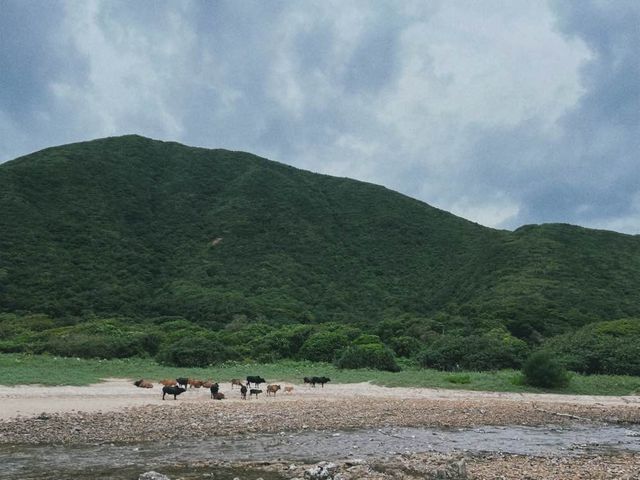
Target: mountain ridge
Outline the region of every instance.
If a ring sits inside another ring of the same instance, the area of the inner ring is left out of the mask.
[[[314,173],[244,152],[194,147],[129,135],[47,148],[0,164],[0,312],[42,312],[55,317],[81,317],[116,314],[136,317],[181,316],[217,330],[240,316],[274,323],[331,321],[374,325],[393,315],[432,319],[440,316],[447,325],[467,331],[501,325],[527,341],[562,333],[591,322],[640,315],[640,236],[557,223],[523,226],[513,231],[490,229],[379,185]]]

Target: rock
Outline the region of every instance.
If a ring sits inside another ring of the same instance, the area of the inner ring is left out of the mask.
[[[304,478],[310,480],[332,480],[336,471],[338,467],[335,463],[327,462],[320,462],[315,466],[305,471]]]
[[[469,479],[466,466],[466,462],[464,458],[459,461],[455,462],[451,462],[444,467],[436,470],[433,474],[432,478],[435,480],[465,480]]]
[[[150,471],[142,474],[138,477],[138,480],[170,480],[170,477],[154,471]]]

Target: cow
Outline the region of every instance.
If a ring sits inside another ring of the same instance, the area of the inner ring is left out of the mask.
[[[322,389],[323,388],[325,383],[329,382],[330,380],[330,378],[322,376],[323,377],[313,377],[313,384],[317,383],[321,384]]]
[[[159,381],[160,384],[166,386],[173,386],[177,384],[176,380],[174,379],[164,379]]]
[[[210,380],[209,380],[202,382],[202,387],[205,388],[210,389],[212,385],[213,387],[214,382]]]
[[[258,389],[250,389],[250,398],[251,396],[251,395],[255,395],[257,400],[259,394],[262,393],[262,390]]]
[[[287,394],[291,394],[293,392],[294,388],[294,387],[289,385],[284,387],[284,392]]]
[[[149,381],[146,381],[142,379],[138,380],[133,383],[136,387],[143,388],[153,388],[153,384]]]
[[[242,387],[243,385],[242,380],[240,379],[232,379],[231,382],[231,388],[234,389],[232,388],[236,385]]]
[[[322,387],[324,387],[324,384],[330,381],[330,378],[322,376],[323,377],[314,376],[312,377],[304,377],[304,379],[303,380],[305,384],[311,384],[311,386],[315,388],[315,387],[317,383],[321,384]]]
[[[177,385],[184,388],[186,391],[187,386],[189,383],[189,379],[185,377],[180,377],[176,379],[176,381]]]
[[[187,390],[186,389],[179,386],[164,386],[162,390],[163,394],[162,396],[162,400],[165,400],[165,395],[167,394],[174,395],[174,400],[178,399],[176,397]]]
[[[242,384],[240,390],[241,398],[244,400],[248,399],[247,398],[247,386],[243,385]]]
[[[219,385],[218,383],[214,383],[210,388],[211,396],[212,399],[214,399],[216,394],[220,393],[219,392]]]
[[[225,398],[225,395],[223,394],[224,393],[218,392],[212,395],[213,400],[214,399],[217,400],[221,400]]]
[[[261,383],[265,383],[266,381],[265,379],[259,376],[246,376],[247,384],[249,387],[251,383],[254,383],[258,388]]]
[[[267,394],[269,397],[272,393],[275,398],[277,391],[281,389],[281,386],[279,385],[268,385],[267,388]]]
[[[192,379],[188,379],[189,388],[198,388],[202,387],[204,382],[201,380]]]

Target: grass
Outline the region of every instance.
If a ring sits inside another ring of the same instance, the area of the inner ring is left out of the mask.
[[[448,372],[410,367],[396,373],[368,370],[339,370],[330,364],[301,361],[283,361],[267,364],[248,364],[228,363],[207,368],[185,368],[165,367],[149,359],[136,358],[109,360],[97,360],[57,357],[44,355],[0,354],[0,383],[7,386],[25,384],[62,385],[85,385],[96,383],[105,378],[149,379],[155,381],[165,378],[184,376],[227,382],[232,378],[243,378],[249,375],[260,375],[270,381],[301,383],[303,376],[322,375],[330,376],[332,383],[354,383],[368,381],[378,385],[393,387],[422,387],[511,392],[544,392],[544,390],[524,385],[519,371],[505,370],[494,372]],[[625,395],[640,392],[640,377],[624,376],[593,375],[589,376],[573,374],[568,386],[553,393],[596,395]]]

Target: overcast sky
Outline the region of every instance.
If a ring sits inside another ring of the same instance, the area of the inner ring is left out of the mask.
[[[527,223],[563,222],[640,234],[640,1],[423,0],[413,1],[184,1],[0,0],[0,162],[49,146],[107,136],[132,133],[199,146],[246,151],[309,170],[381,184],[484,225],[511,229]]]

